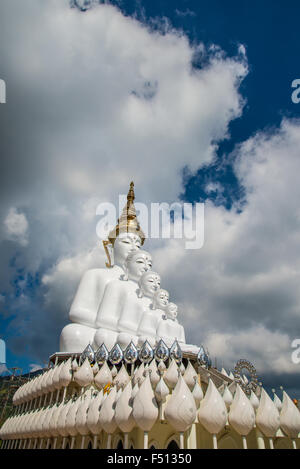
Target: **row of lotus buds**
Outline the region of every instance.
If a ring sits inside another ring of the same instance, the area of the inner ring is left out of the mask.
[[[96,374],[99,369],[104,363],[110,362],[113,366],[117,365],[123,361],[128,364],[134,365],[138,360],[145,364],[155,359],[161,362],[165,362],[169,359],[173,359],[179,364],[182,359],[182,352],[180,346],[176,340],[169,350],[167,346],[161,339],[156,348],[153,350],[147,340],[139,350],[138,350],[132,342],[128,346],[124,352],[117,343],[109,352],[103,343],[95,353],[89,344],[81,355],[79,360],[79,364],[83,364],[86,360],[93,365],[93,374]],[[74,380],[81,386],[86,386],[85,382],[91,382],[92,378],[91,373],[76,373],[76,369],[78,365],[75,359],[71,365],[71,358],[67,362],[63,362],[59,365],[49,369],[46,372],[21,386],[15,394],[13,398],[13,404],[18,405],[22,404],[56,391],[68,386],[72,380],[74,373]],[[198,356],[198,363],[205,367],[209,362],[207,356],[203,348],[200,348]],[[95,383],[102,379],[101,374],[95,377]]]
[[[102,431],[107,437],[107,448],[111,446],[111,435],[119,428],[124,434],[125,447],[130,432],[136,427],[144,431],[144,447],[148,448],[148,433],[156,422],[165,421],[180,435],[180,447],[184,448],[184,433],[194,424],[200,424],[212,435],[213,447],[217,448],[217,435],[229,424],[242,437],[243,447],[247,449],[247,436],[256,426],[268,440],[272,449],[274,439],[280,431],[292,440],[294,448],[300,431],[300,412],[288,395],[283,392],[283,402],[276,396],[273,401],[263,388],[258,397],[252,390],[249,398],[237,383],[224,384],[218,389],[210,378],[205,396],[197,373],[189,361],[187,367],[173,358],[166,364],[162,359],[158,363],[154,357],[150,363],[142,362],[131,375],[127,372],[124,362],[118,372],[115,365],[111,370],[106,360],[99,369],[98,363],[92,366],[87,356],[81,366],[76,362],[73,378],[81,388],[80,396],[72,394],[66,399],[66,393],[60,402],[51,403],[41,408],[19,413],[6,421],[1,430],[0,437],[5,440],[25,440],[24,444],[34,439],[36,445],[39,438],[41,446],[44,439],[54,438],[54,448],[59,437],[66,438],[71,437],[73,446],[76,436],[81,436],[83,448],[85,439],[89,434],[97,438]]]

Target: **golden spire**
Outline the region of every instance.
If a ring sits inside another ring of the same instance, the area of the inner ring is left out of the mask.
[[[127,197],[127,203],[123,210],[121,215],[115,228],[109,233],[108,238],[109,242],[113,245],[117,237],[120,233],[124,233],[128,232],[137,234],[141,240],[141,245],[143,245],[145,240],[145,236],[140,226],[139,222],[137,218],[136,211],[134,204],[135,197],[134,188],[134,184],[135,183],[131,182]]]

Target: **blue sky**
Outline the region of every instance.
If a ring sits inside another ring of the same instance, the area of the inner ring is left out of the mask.
[[[268,0],[264,1],[232,1],[213,0],[211,1],[190,1],[172,2],[164,1],[142,2],[129,1],[117,2],[125,13],[131,15],[135,14],[142,19],[159,18],[166,17],[174,27],[183,30],[191,42],[204,42],[208,44],[217,44],[230,55],[235,53],[238,44],[242,44],[246,47],[250,70],[241,87],[241,92],[247,103],[241,118],[232,122],[230,128],[231,138],[221,144],[218,153],[222,163],[224,154],[232,151],[236,143],[246,139],[258,130],[278,125],[283,116],[300,117],[300,107],[291,101],[291,83],[299,74],[299,66],[300,44],[298,30],[300,7],[298,2],[291,0],[285,2]],[[203,190],[203,182],[205,186],[209,178],[215,181],[220,179],[227,189],[226,203],[231,204],[233,198],[242,196],[242,192],[231,170],[231,165],[227,166],[225,171],[217,172],[221,164],[217,162],[209,168],[201,169],[197,174],[187,181],[185,195],[188,200],[195,201],[202,200],[207,196]]]
[[[193,341],[208,343],[212,355],[223,357],[225,366],[232,367],[237,353],[259,365],[268,387],[284,384],[296,394],[300,390],[299,367],[289,363],[289,344],[299,333],[300,301],[297,290],[300,254],[297,250],[297,181],[292,180],[298,169],[298,134],[300,106],[292,103],[292,81],[300,77],[298,25],[300,6],[296,1],[137,1],[110,2],[113,7],[95,4],[81,12],[67,2],[31,0],[26,8],[16,0],[4,0],[0,7],[0,77],[7,82],[8,103],[0,106],[0,150],[2,155],[1,218],[0,243],[2,266],[0,274],[0,333],[7,343],[7,364],[28,370],[31,364],[43,364],[58,347],[59,332],[67,320],[68,309],[82,272],[104,260],[97,250],[93,259],[89,254],[95,247],[95,202],[114,199],[119,192],[126,192],[131,176],[137,181],[136,189],[141,201],[182,199],[188,202],[207,202],[208,243],[195,261],[186,253],[183,275],[165,261],[160,245],[152,245],[157,265],[165,273],[167,286],[186,315],[184,324]],[[143,76],[148,74],[151,86],[157,81],[159,91],[153,100],[159,109],[167,107],[173,126],[157,119],[164,130],[161,134],[147,113],[149,103],[133,103],[126,100],[134,85],[138,96]],[[254,337],[267,337],[271,348],[267,351],[262,338],[253,349],[249,344]],[[131,128],[115,122],[125,109]],[[197,109],[184,105],[192,96],[194,88]],[[170,177],[158,169],[162,163],[172,169]],[[171,108],[181,90],[186,100]],[[199,71],[195,78],[184,69],[190,58],[190,70]],[[164,89],[165,82],[175,91],[170,97]],[[198,300],[194,293],[198,280],[201,285]],[[224,343],[233,344],[227,354],[222,347]],[[279,237],[286,227],[285,244]],[[234,226],[234,235],[226,231],[228,226]],[[139,127],[141,115],[147,127]],[[148,146],[153,147],[154,156],[147,153]],[[176,141],[177,132],[182,132],[182,138]],[[179,83],[172,67],[180,74]],[[149,175],[142,172],[145,163]],[[174,63],[167,62],[174,55]]]

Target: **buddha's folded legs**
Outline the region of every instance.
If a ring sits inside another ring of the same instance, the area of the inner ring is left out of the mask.
[[[92,344],[93,342],[96,331],[94,328],[75,323],[71,323],[64,327],[61,333],[60,340],[60,352],[68,352],[73,353],[82,352],[88,344]]]
[[[93,346],[96,351],[103,343],[104,343],[108,350],[110,351],[113,347],[117,341],[118,332],[113,331],[108,329],[100,328],[96,331],[96,332],[94,336]]]
[[[143,347],[142,346],[147,340],[149,344],[150,344],[152,348],[154,348],[156,344],[156,337],[149,335],[143,335],[138,337],[138,343],[139,347]]]
[[[121,346],[122,350],[126,349],[127,345],[128,346],[132,341],[136,347],[138,344],[138,337],[134,335],[124,332],[120,332],[117,337],[117,341],[120,346]]]

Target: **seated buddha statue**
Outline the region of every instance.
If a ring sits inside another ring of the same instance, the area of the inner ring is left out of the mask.
[[[163,339],[166,344],[170,347],[176,339],[180,343],[185,344],[185,335],[183,326],[179,324],[177,319],[178,309],[177,305],[173,303],[168,303],[165,309],[165,314],[159,322],[157,330],[157,340]]]
[[[143,314],[143,305],[137,294],[138,288],[138,281],[142,274],[151,268],[152,264],[152,260],[151,256],[148,252],[141,250],[130,252],[124,266],[125,273],[119,279],[111,281],[106,287],[103,298],[98,313],[96,323],[97,331],[94,338],[94,347],[97,348],[104,342],[107,348],[111,348],[117,341],[124,349],[131,340],[137,343],[137,337],[134,337],[139,323]]]
[[[102,302],[105,289],[110,282],[118,279],[125,274],[124,269],[124,264],[130,252],[138,250],[143,244],[145,240],[145,236],[140,227],[136,214],[134,203],[134,185],[132,182],[127,197],[127,203],[119,219],[116,227],[109,233],[108,240],[103,242],[104,247],[108,258],[108,262],[105,268],[92,269],[87,271],[82,278],[70,309],[69,316],[71,323],[63,328],[60,338],[60,352],[80,352],[85,348],[88,343],[92,344],[95,336],[97,326],[100,327],[99,322],[96,327],[97,316]],[[108,248],[109,245],[112,251],[114,264],[112,264]]]
[[[109,350],[118,341],[123,348],[132,340],[137,344],[142,344],[147,339],[153,347],[156,341],[163,336],[167,341],[176,338],[183,345],[182,350],[196,352],[197,347],[184,343],[184,331],[175,318],[174,306],[169,305],[169,295],[167,291],[160,289],[160,275],[151,271],[151,256],[147,252],[140,249],[145,240],[145,236],[138,222],[134,205],[134,186],[132,182],[127,197],[127,202],[115,228],[109,233],[108,240],[103,242],[104,248],[108,258],[105,268],[89,269],[82,278],[70,309],[69,316],[71,323],[63,328],[60,339],[60,351],[72,353],[82,352],[89,343],[93,345],[96,350],[104,342]]]
[[[120,331],[117,340],[123,349],[132,341],[138,346],[138,338],[137,334],[139,325],[152,302],[153,295],[160,285],[160,276],[151,270],[144,271],[141,276],[139,272],[132,270],[132,264],[135,258],[138,259],[134,252],[128,256],[128,275],[129,281],[134,282],[135,290],[135,295],[131,295],[128,299],[128,301],[123,307],[118,324],[118,330]],[[146,297],[146,292],[151,298]],[[133,332],[135,336],[131,336]]]
[[[158,289],[152,297],[151,303],[146,310],[144,315],[140,323],[138,330],[139,341],[139,345],[143,344],[147,340],[153,348],[157,340],[157,329],[160,321],[163,317],[167,306],[169,301],[169,294],[166,290],[162,289]]]

